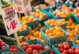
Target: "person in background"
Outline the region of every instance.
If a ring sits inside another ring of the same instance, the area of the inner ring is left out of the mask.
[[[77,0],[76,4],[75,2],[75,7],[79,7],[79,0]]]
[[[44,2],[50,6],[51,10],[54,9],[55,9],[55,0],[44,0]]]
[[[44,2],[50,6],[52,6],[55,2],[55,0],[44,0]]]
[[[72,0],[68,0],[64,3],[69,4],[73,4]]]
[[[68,0],[64,3],[69,4],[70,4],[74,7],[76,6],[74,5],[76,1],[77,0]]]
[[[56,0],[56,4],[60,3],[64,3],[63,0]]]

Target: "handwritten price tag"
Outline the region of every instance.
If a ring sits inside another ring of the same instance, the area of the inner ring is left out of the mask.
[[[11,4],[10,4],[3,6],[0,7],[1,12],[3,20],[4,20],[6,30],[8,35],[10,35],[17,31],[17,30],[21,28],[21,27],[17,14],[15,10],[14,5],[12,2]]]
[[[32,10],[31,5],[29,0],[14,0],[14,2],[17,12],[21,13],[25,13],[26,14],[27,13],[26,9],[28,9],[28,11],[31,11]]]

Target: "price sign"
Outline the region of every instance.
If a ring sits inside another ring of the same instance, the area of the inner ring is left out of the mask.
[[[17,14],[15,10],[14,5],[13,3],[5,5],[4,5],[0,7],[0,12],[1,10],[2,17],[4,21],[6,30],[8,35],[10,35],[14,33],[21,28],[21,27]]]
[[[23,3],[24,9],[23,9],[26,16],[27,16],[27,13],[32,10],[31,5],[29,0],[23,0]]]
[[[24,13],[26,13],[32,10],[31,7],[30,1],[28,0],[14,0],[14,2],[17,12]]]

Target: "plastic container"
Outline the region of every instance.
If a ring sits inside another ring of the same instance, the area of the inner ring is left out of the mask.
[[[38,44],[43,46],[44,48],[45,46],[49,47],[49,49],[43,51],[39,53],[35,53],[38,54],[48,54],[50,50],[50,48],[49,46],[43,43],[37,39],[33,39],[33,40],[26,41],[25,43],[29,43],[30,45],[34,44]],[[24,50],[24,52],[25,52],[25,51]],[[27,53],[26,52],[26,54],[27,54]]]
[[[13,52],[5,50],[7,51],[2,53],[3,54],[25,54],[27,53],[23,53],[25,52],[18,46],[14,43],[10,42],[7,42],[10,46],[15,45],[16,45],[19,51],[17,52]]]
[[[36,28],[38,26],[39,22],[39,20],[35,21],[27,23],[26,23],[28,26],[32,28]]]
[[[66,41],[69,34],[64,30],[62,28],[62,30],[65,34],[65,36],[58,37],[52,38],[48,37],[45,33],[45,30],[49,29],[50,28],[45,28],[47,29],[41,30],[40,30],[43,36],[43,39],[46,40],[47,43],[51,46],[58,43]]]
[[[59,26],[64,29],[65,29],[67,25],[67,21],[65,24],[59,25],[57,26]],[[57,25],[51,26],[50,26],[44,22],[44,24],[47,28],[54,27]]]
[[[17,32],[18,36],[24,36],[28,34],[31,29],[32,28],[28,26],[28,29],[21,31],[19,31]],[[5,28],[4,29],[5,33],[2,35],[4,35],[8,36]],[[9,36],[14,36],[14,34],[13,34]]]
[[[29,27],[34,28],[36,28],[38,26],[39,22],[39,20],[35,20],[37,21],[28,22],[26,23]],[[22,22],[19,23],[22,24]],[[30,16],[33,17],[35,16]]]
[[[62,54],[56,49],[58,45],[57,43],[56,45],[52,45],[52,49],[54,50],[55,54]],[[79,46],[76,45],[76,44],[71,41],[66,41],[69,43],[70,47],[72,46],[77,48],[78,47],[79,47]],[[63,42],[59,44],[65,43]]]
[[[41,8],[38,8],[42,11],[40,12],[44,12],[43,13],[48,15],[48,17],[44,18],[41,20],[38,18],[34,16],[35,18],[36,19],[40,21],[38,22],[42,22],[46,20],[50,17],[50,14],[45,10]],[[37,9],[34,9],[30,12],[33,12]]]
[[[31,29],[31,27],[27,27],[29,28],[26,30],[21,31],[17,32],[18,36],[26,36],[29,32]]]
[[[73,7],[71,6],[73,5],[69,4],[58,3],[56,6],[57,9],[59,6],[67,5],[65,6],[69,7]]]
[[[72,17],[57,17],[52,14],[52,11],[50,14],[52,18],[57,19],[63,19],[68,20]]]
[[[76,40],[79,40],[79,32],[77,36],[76,34]]]
[[[73,19],[74,21],[75,19],[75,22],[79,24],[79,18],[76,18],[78,17],[73,14],[71,12],[70,14]]]
[[[48,5],[46,9],[43,10],[46,10],[49,14],[50,9],[50,5],[49,7]],[[41,8],[41,7],[40,6],[40,8]],[[43,9],[43,8],[42,7],[42,9]]]
[[[22,52],[16,52],[18,53],[14,52],[15,53],[8,51],[1,53],[4,54],[25,54]]]
[[[6,49],[0,49],[0,53],[4,52],[9,49],[8,45],[4,42],[6,47]],[[0,40],[2,40],[1,38]]]

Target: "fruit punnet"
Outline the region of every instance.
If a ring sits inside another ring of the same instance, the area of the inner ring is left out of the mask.
[[[50,20],[45,21],[46,24],[50,26],[60,25],[65,24],[66,20],[65,22],[65,19],[58,20],[52,19],[48,19]]]
[[[8,51],[14,52],[18,52],[19,51],[16,45],[11,45],[13,46],[7,45],[9,46],[9,50]]]
[[[46,46],[44,48],[42,45],[36,44],[29,45],[28,43],[24,43],[21,47],[25,52],[29,54],[34,53],[38,53],[48,49],[50,48]]]
[[[6,49],[7,48],[4,42],[2,41],[4,40],[0,40],[0,49]]]
[[[73,23],[75,22],[71,19],[70,19],[66,22],[69,22],[67,24],[67,28],[69,28],[73,29],[75,27],[76,23]]]
[[[68,42],[64,42],[63,44],[59,44],[57,48],[59,51],[60,52],[63,54],[79,54],[79,47],[75,48],[76,47],[71,47]]]
[[[65,34],[59,26],[55,26],[53,29],[52,27],[48,29],[45,31],[46,35],[50,37],[50,38],[61,37],[59,36],[64,36]]]
[[[37,27],[33,28],[33,30],[38,31],[41,27],[42,26],[40,22]]]
[[[62,7],[59,6],[58,8],[60,9],[56,9],[56,10],[51,13],[55,15],[53,16],[60,17],[69,17],[70,15],[70,11],[68,7],[65,6],[67,5],[63,5]]]
[[[75,36],[79,34],[79,30],[77,29],[72,30],[68,29],[67,28],[67,32],[71,35],[69,36],[74,36],[75,34]]]
[[[69,41],[73,41],[74,43],[76,39],[75,36],[77,36],[79,33],[79,26],[75,26],[75,29],[71,30],[69,29],[65,30],[69,33],[69,35],[67,39]]]
[[[37,39],[41,40],[42,39],[42,35],[40,31],[30,30],[28,35],[25,36],[25,38],[29,39],[27,40]]]
[[[75,22],[71,19],[70,19],[66,22],[69,22],[67,24],[67,28],[70,29],[79,29],[79,24],[73,23]]]
[[[76,44],[79,45],[79,40],[76,40]]]
[[[21,21],[22,21],[23,24],[35,21],[37,20],[33,17],[31,16],[28,16],[24,17],[26,16],[22,17]]]
[[[72,13],[73,14],[79,18],[79,7],[77,7],[77,9],[76,7]]]
[[[40,31],[30,30],[28,35],[27,35],[24,37],[28,40],[37,39],[43,42],[43,43],[47,44],[45,40],[42,40],[42,36],[43,37]]]
[[[22,24],[22,28],[17,31],[21,31],[29,29],[27,28],[29,27],[25,24]]]
[[[49,54],[54,54],[54,50],[52,48],[49,52]]]
[[[44,18],[48,17],[48,15],[43,13],[43,11],[42,13],[40,9],[36,9],[35,12],[30,12],[29,14],[38,18],[41,20]]]
[[[28,16],[26,17],[22,17],[21,21],[22,23],[22,28],[17,31],[21,31],[29,29],[27,28],[29,27],[25,24],[28,22],[31,22],[37,20],[32,17]]]
[[[59,6],[58,9],[60,10],[64,10],[69,9],[67,10],[73,11],[73,8],[72,7],[68,7],[65,5],[61,6]]]

